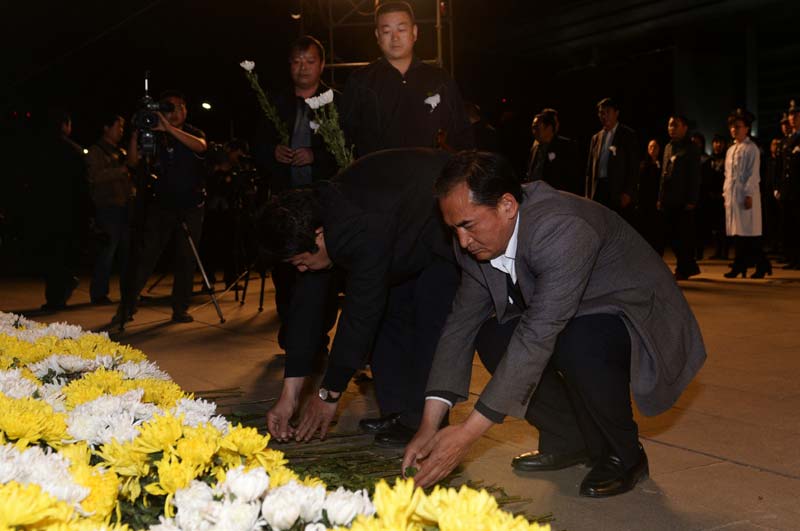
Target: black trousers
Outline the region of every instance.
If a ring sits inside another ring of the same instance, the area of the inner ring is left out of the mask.
[[[735,250],[734,269],[745,270],[750,267],[755,266],[759,269],[765,269],[769,264],[762,246],[763,237],[759,236],[733,236]]]
[[[665,242],[670,243],[675,253],[677,262],[676,271],[686,275],[695,274],[699,269],[695,259],[696,219],[694,210],[687,210],[682,207],[668,207],[663,210],[664,220],[664,226],[666,233]]]
[[[628,466],[633,466],[639,459],[638,427],[634,420],[630,395],[630,369],[631,345],[628,330],[619,315],[597,314],[573,318],[558,336],[554,351],[537,387],[526,414],[526,420],[539,430],[539,450],[544,453],[572,453],[586,450],[592,458],[615,454]],[[502,325],[493,317],[482,326],[476,340],[476,348],[483,363],[490,373],[494,373],[503,356],[520,319],[514,319]]]
[[[434,354],[445,320],[451,309],[452,301],[459,283],[459,272],[455,264],[436,257],[424,270],[412,278],[390,289],[386,311],[378,332],[372,355],[371,366],[374,378],[377,401],[382,415],[400,413],[400,423],[410,428],[417,428],[420,423],[425,402],[424,393]]]
[[[203,215],[203,207],[198,207],[179,210],[167,209],[154,202],[147,207],[136,258],[136,269],[133,282],[131,283],[132,295],[131,301],[135,302],[156,267],[159,258],[170,239],[174,238],[175,251],[174,258],[174,280],[171,300],[173,312],[180,313],[187,311],[192,294],[194,273],[196,266],[196,260],[180,223],[185,220],[195,245],[199,244],[202,229]]]
[[[56,306],[66,304],[76,286],[76,272],[79,260],[80,250],[80,237],[75,233],[66,232],[62,233],[54,232],[43,237],[36,258],[40,265],[45,282],[45,297],[47,304]]]

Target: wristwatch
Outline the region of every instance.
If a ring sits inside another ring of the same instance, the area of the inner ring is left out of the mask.
[[[327,389],[321,387],[318,392],[318,397],[323,401],[329,403],[337,403],[343,394],[340,392],[331,391]]]

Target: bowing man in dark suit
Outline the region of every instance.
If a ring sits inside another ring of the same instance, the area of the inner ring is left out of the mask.
[[[495,154],[464,152],[447,164],[435,187],[445,222],[455,231],[456,257],[462,269],[461,283],[437,347],[426,391],[427,398],[422,425],[405,452],[403,467],[417,466],[415,481],[425,487],[445,477],[463,457],[471,444],[495,423],[501,423],[506,415],[525,418],[539,430],[539,451],[521,455],[511,463],[515,469],[531,471],[555,470],[592,460],[595,464],[580,486],[581,495],[596,497],[612,496],[632,489],[648,472],[648,463],[632,413],[631,391],[641,412],[653,416],[670,408],[704,362],[706,355],[698,324],[665,264],[635,230],[611,210],[585,199],[554,190],[543,181],[520,187],[508,163]],[[492,376],[466,422],[438,429],[449,405],[468,399],[471,370],[475,349]]]
[[[638,187],[639,163],[639,149],[636,134],[632,129],[619,122],[619,106],[612,98],[605,98],[598,103],[598,116],[603,129],[592,137],[586,171],[585,196],[598,202],[620,213],[625,218],[629,220]]]
[[[424,391],[433,353],[459,280],[446,227],[442,224],[432,192],[433,182],[450,156],[445,152],[419,148],[380,151],[361,158],[331,180],[309,189],[293,191],[278,197],[264,215],[260,234],[266,251],[275,258],[286,260],[300,271],[291,305],[284,341],[287,355],[283,393],[268,415],[268,429],[279,440],[293,435],[299,440],[308,440],[319,430],[324,438],[337,407],[336,403],[356,371],[362,368],[370,353],[378,403],[386,421],[375,420],[361,426],[369,431],[378,431],[375,442],[389,446],[402,446],[410,440],[419,424],[424,404]],[[316,339],[324,326],[324,297],[331,279],[331,267],[344,275],[346,295],[322,385],[306,406],[296,432],[287,424],[297,409],[305,378],[312,373]]]
[[[534,138],[526,174],[523,182],[529,182],[543,180],[556,189],[583,196],[584,184],[578,164],[578,152],[576,143],[568,138],[557,135],[557,113],[553,110],[545,110],[535,116],[531,125]]]

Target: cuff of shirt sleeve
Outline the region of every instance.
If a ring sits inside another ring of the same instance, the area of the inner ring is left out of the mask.
[[[426,392],[425,396],[426,400],[430,398],[437,398],[450,404],[450,408],[455,404],[460,401],[460,397],[458,394],[448,391],[441,391],[435,390]]]
[[[500,413],[492,409],[485,405],[482,401],[478,400],[475,406],[475,410],[476,410],[484,416],[494,423],[499,424],[504,423],[505,414]]]
[[[431,400],[435,401],[439,401],[446,404],[449,408],[453,408],[453,402],[444,398],[436,396],[429,396],[425,398],[426,401]]]
[[[350,368],[330,365],[327,369],[326,373],[321,384],[321,387],[336,392],[343,392],[356,371]]]

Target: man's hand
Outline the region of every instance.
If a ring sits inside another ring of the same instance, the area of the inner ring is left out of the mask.
[[[305,377],[288,377],[284,379],[280,397],[278,401],[267,413],[267,428],[271,435],[279,441],[285,441],[294,435],[294,429],[288,424],[297,409],[301,392],[305,381]]]
[[[744,208],[747,210],[751,209],[753,205],[752,198],[751,196],[746,196],[744,200]]]
[[[294,150],[294,154],[291,163],[294,166],[303,166],[312,164],[314,160],[314,155],[312,149],[308,148],[298,148]]]
[[[287,146],[283,145],[277,145],[274,152],[275,159],[280,163],[287,164],[291,164],[294,154],[294,150]]]
[[[267,428],[273,438],[279,441],[284,442],[294,435],[294,429],[288,424],[297,408],[299,401],[282,395],[278,402],[267,412]]]
[[[686,203],[684,209],[688,211],[694,210],[696,208],[696,204],[692,203]]]
[[[319,430],[320,434],[320,439],[325,439],[327,433],[336,411],[338,403],[332,403],[326,402],[317,397],[312,397],[308,403],[296,432],[296,441],[301,442],[306,442],[312,438],[315,433]]]
[[[463,459],[474,440],[462,424],[447,427],[437,432],[419,451],[415,452],[415,457],[418,463],[418,473],[413,477],[416,485],[425,488],[440,481],[453,471]]]
[[[161,131],[168,132],[172,126],[161,112],[156,111],[156,115],[158,116],[159,120],[158,124],[152,128],[155,131]]]
[[[406,471],[409,467],[420,468],[419,461],[423,458],[422,450],[427,447],[439,430],[436,428],[425,427],[423,424],[406,447],[404,452],[404,456],[401,469],[401,472],[404,477],[406,476]]]
[[[620,204],[621,208],[626,208],[630,205],[632,201],[632,197],[628,194],[623,192],[620,196]]]

